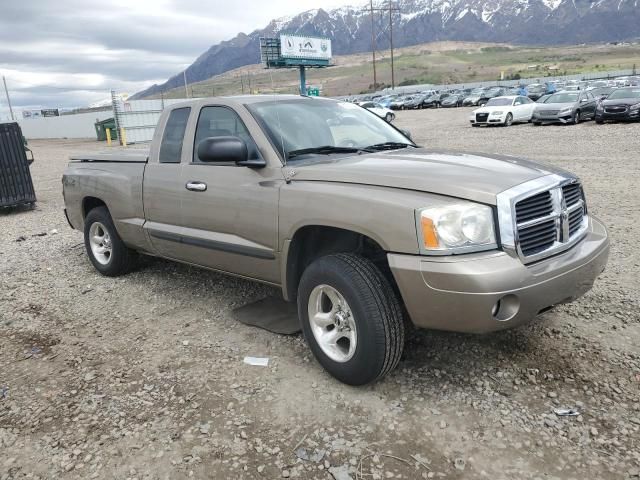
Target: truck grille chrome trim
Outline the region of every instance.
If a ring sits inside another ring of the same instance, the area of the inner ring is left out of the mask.
[[[534,262],[565,251],[583,238],[589,228],[589,219],[582,187],[578,179],[554,174],[524,183],[497,195],[498,222],[502,245],[506,250],[514,253],[526,264]]]

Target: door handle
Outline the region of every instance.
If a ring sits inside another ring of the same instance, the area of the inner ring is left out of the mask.
[[[193,181],[194,182],[188,182],[186,185],[186,189],[191,191],[202,192],[206,191],[207,189],[207,185],[205,184],[206,183]]]

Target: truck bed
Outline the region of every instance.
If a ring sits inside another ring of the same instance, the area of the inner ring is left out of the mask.
[[[124,148],[113,151],[108,151],[95,153],[79,154],[70,157],[70,162],[102,162],[137,163],[147,163],[149,154],[149,149],[147,148],[142,149],[136,148]]]

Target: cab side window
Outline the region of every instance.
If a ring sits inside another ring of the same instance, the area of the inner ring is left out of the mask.
[[[193,160],[194,163],[201,163],[197,155],[198,144],[206,138],[224,136],[235,136],[245,141],[249,152],[249,159],[254,159],[258,157],[257,147],[239,116],[231,108],[213,106],[202,108],[197,124],[194,143]]]
[[[191,109],[190,107],[174,109],[170,114],[165,127],[160,147],[159,158],[159,163],[180,163],[185,132]]]

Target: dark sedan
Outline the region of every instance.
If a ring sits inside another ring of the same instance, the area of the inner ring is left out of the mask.
[[[463,99],[467,96],[464,94],[452,94],[441,100],[440,105],[443,108],[447,108],[458,107],[462,106]]]
[[[617,89],[610,94],[607,98],[599,102],[597,106],[595,119],[597,124],[601,124],[608,120],[621,121],[625,121],[640,120],[640,87],[629,87]]]
[[[419,109],[423,108],[423,104],[427,97],[429,96],[425,95],[417,95],[404,103],[403,108],[404,109]]]
[[[442,101],[450,95],[446,93],[442,93],[440,94],[434,94],[430,96],[423,101],[423,108],[436,108],[440,107]]]

